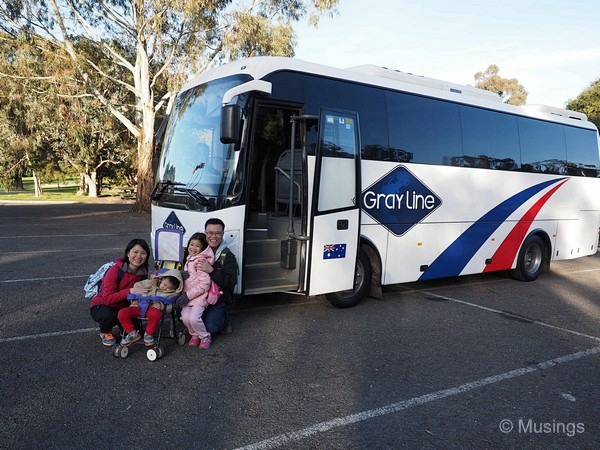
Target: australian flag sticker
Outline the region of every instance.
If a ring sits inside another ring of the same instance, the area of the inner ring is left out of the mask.
[[[332,259],[345,258],[346,254],[346,244],[325,244],[323,252],[323,259]]]

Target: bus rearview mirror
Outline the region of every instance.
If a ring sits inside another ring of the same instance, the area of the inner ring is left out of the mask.
[[[224,144],[238,143],[240,134],[241,114],[241,107],[234,104],[223,105],[221,109],[220,141]]]

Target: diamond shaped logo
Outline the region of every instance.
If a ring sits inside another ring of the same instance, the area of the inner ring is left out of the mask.
[[[404,166],[398,166],[362,192],[362,210],[396,236],[401,236],[433,212],[442,204],[442,200]]]
[[[168,229],[173,229],[182,231],[185,233],[186,229],[185,228],[181,223],[174,211],[171,211],[171,212],[163,224],[163,228]]]

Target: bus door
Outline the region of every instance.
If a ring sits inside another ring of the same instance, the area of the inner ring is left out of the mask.
[[[319,133],[312,190],[310,240],[310,252],[308,269],[309,295],[315,295],[353,289],[359,247],[361,202],[360,149],[360,140],[357,113],[330,109],[322,109],[319,118]]]

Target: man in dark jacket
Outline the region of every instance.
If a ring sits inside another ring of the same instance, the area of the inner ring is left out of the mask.
[[[217,218],[211,218],[206,221],[205,228],[205,233],[208,244],[212,249],[215,255],[215,263],[211,266],[206,260],[198,261],[196,267],[199,270],[209,273],[211,278],[221,289],[222,293],[219,300],[216,304],[208,306],[203,314],[202,319],[209,333],[214,334],[221,332],[231,332],[231,326],[227,318],[226,311],[226,305],[233,304],[234,298],[234,289],[237,283],[237,261],[235,256],[226,246],[223,239],[225,225],[223,221]]]

